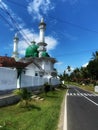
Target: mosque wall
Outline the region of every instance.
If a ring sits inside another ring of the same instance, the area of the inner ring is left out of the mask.
[[[46,82],[48,82],[48,79],[46,78],[41,77],[37,76],[33,76],[23,75],[21,77],[21,87],[34,87],[41,86]]]
[[[16,70],[4,67],[0,67],[0,90],[8,90],[17,88],[17,71]]]
[[[9,90],[18,88],[17,79],[17,70],[16,70],[9,68],[4,67],[0,67],[0,88],[1,92],[3,90]],[[48,77],[33,76],[32,76],[24,74],[25,73],[22,73],[21,78],[21,87],[38,87],[44,85],[44,83],[49,82],[49,84],[51,80],[51,84],[51,85],[55,85],[59,84],[59,80],[56,78],[52,78],[50,79],[52,80],[48,79]]]
[[[60,84],[60,80],[57,78],[51,78],[51,83],[52,85],[56,85]]]
[[[53,70],[53,63],[49,61],[43,61],[42,64],[42,68],[47,71]]]
[[[31,64],[26,67],[25,75],[31,76],[35,76],[35,72],[39,71],[39,69],[33,64]]]
[[[47,82],[50,83],[52,85],[56,85],[60,84],[60,82],[58,78],[52,78],[50,79],[37,76],[33,76],[23,75],[21,77],[21,87],[35,87],[45,85],[43,84]]]

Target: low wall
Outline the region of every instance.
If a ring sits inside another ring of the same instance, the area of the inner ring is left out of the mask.
[[[6,91],[22,87],[34,87],[39,88],[37,87],[42,86],[45,84],[43,83],[49,82],[51,85],[58,85],[59,83],[59,79],[55,78],[51,78],[51,80],[50,83],[49,81],[50,79],[49,79],[46,77],[32,76],[26,75],[23,73],[22,72],[21,79],[21,86],[20,83],[19,78],[17,81],[17,70],[15,69],[8,68],[4,67],[0,67],[0,91]]]
[[[46,78],[35,76],[37,77],[33,76],[32,77],[27,75],[22,75],[21,78],[21,87],[30,87],[28,86],[36,87],[34,86],[38,87],[41,86],[46,82],[48,82],[48,79]]]
[[[13,69],[4,67],[0,67],[0,90],[5,90],[16,89],[17,87],[17,71]]]
[[[60,80],[57,78],[51,78],[50,82],[48,78],[45,78],[41,77],[35,76],[37,77],[33,76],[32,77],[27,75],[22,74],[21,79],[21,87],[31,87],[29,86],[35,87],[36,86],[37,87],[42,86],[45,84],[43,83],[49,82],[50,84],[55,86],[56,85],[60,84]]]

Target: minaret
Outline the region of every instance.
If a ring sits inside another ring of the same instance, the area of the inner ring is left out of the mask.
[[[19,56],[18,51],[18,45],[19,39],[17,33],[16,33],[14,37],[14,38],[13,42],[14,40],[13,52],[12,57],[15,58],[16,62],[18,59],[18,54]]]
[[[44,35],[46,27],[46,23],[45,25],[44,20],[42,17],[40,24],[39,25],[40,33],[39,31],[40,37],[40,42],[38,43],[39,47],[38,49],[39,53],[39,57],[42,57],[42,53],[45,52],[46,52],[46,48],[44,48],[48,45],[45,43],[45,39]]]

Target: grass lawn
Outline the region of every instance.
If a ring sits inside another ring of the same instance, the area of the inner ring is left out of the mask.
[[[69,82],[69,85],[73,85],[81,88],[88,91],[94,92],[94,86],[92,84],[86,85],[81,85],[77,83],[71,82]],[[65,85],[68,85],[68,82],[65,82]]]
[[[0,128],[0,130],[56,130],[57,128],[59,116],[60,112],[61,104],[63,100],[65,93],[66,90],[61,90],[59,91],[49,92],[46,97],[43,93],[41,96],[46,98],[45,99],[44,101],[36,101],[32,100],[30,103],[30,107],[28,108],[24,107],[20,107],[16,104],[11,106],[0,108],[0,126],[4,126]]]
[[[94,92],[94,87],[91,85],[82,85],[80,86],[83,90],[84,89],[88,91]]]

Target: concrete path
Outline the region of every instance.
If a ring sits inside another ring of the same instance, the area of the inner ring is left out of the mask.
[[[0,95],[0,99],[7,98],[15,95],[13,94],[3,94],[5,95]]]
[[[11,93],[10,94],[6,94],[0,95],[0,107],[3,107],[9,105],[14,104],[18,102],[19,102],[20,98],[20,97]]]

